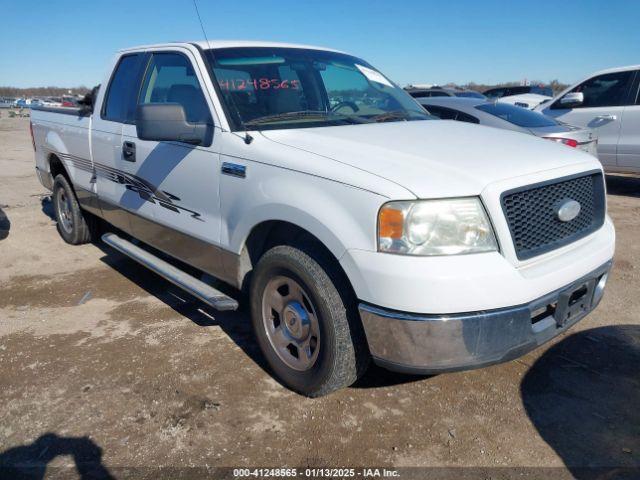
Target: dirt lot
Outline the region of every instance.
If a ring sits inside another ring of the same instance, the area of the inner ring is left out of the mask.
[[[520,475],[513,467],[547,467],[526,478],[538,478],[547,472],[554,478],[587,477],[581,467],[640,467],[640,179],[618,176],[608,178],[610,212],[618,231],[617,255],[608,291],[599,309],[563,337],[516,361],[475,371],[428,377],[399,376],[374,367],[358,385],[321,399],[309,400],[287,390],[270,376],[253,341],[246,312],[218,314],[132,262],[99,245],[69,246],[57,234],[47,193],[36,180],[27,118],[0,120],[0,406],[0,466],[27,464],[35,466],[34,479],[48,463],[48,475],[75,478],[74,462],[84,474],[126,476],[126,468],[138,468],[135,478],[149,473],[149,467],[291,466],[488,467],[488,479]],[[155,472],[170,477],[190,470],[163,470]]]

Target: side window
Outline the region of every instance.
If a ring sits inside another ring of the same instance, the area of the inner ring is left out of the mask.
[[[429,112],[430,112],[441,119],[446,120],[455,120],[458,112],[455,110],[444,107],[438,106],[437,107],[431,106],[426,106]]]
[[[463,112],[459,111],[458,110],[456,119],[454,120],[470,123],[479,124],[479,119],[473,116]]]
[[[582,104],[573,108],[607,107],[624,105],[627,101],[628,90],[633,75],[633,71],[625,71],[606,74],[594,77],[586,81],[574,88],[571,92],[582,92],[584,96],[584,100]],[[565,108],[558,99],[552,106],[551,109],[560,109]]]
[[[510,87],[507,89],[508,91],[507,95],[504,96],[518,95],[523,94],[530,93],[531,88],[526,86],[513,86],[515,87]]]
[[[436,106],[430,105],[422,105],[428,112],[430,114],[438,118],[442,118],[443,113],[441,108]]]
[[[116,122],[127,123],[133,122],[135,111],[135,92],[138,82],[139,65],[141,54],[133,54],[124,56],[120,59],[109,84],[102,111],[102,118],[108,120]]]
[[[177,103],[183,105],[187,121],[194,123],[212,123],[210,112],[203,93],[192,65],[188,58],[180,53],[153,53],[147,68],[138,100],[138,104],[159,103]]]
[[[499,98],[505,95],[505,89],[501,88],[497,88],[495,89],[491,89],[485,92],[484,91],[484,95],[490,98]]]

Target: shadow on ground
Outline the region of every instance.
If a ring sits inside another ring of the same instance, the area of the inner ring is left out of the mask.
[[[623,196],[640,197],[640,177],[616,175],[609,174],[606,175],[607,193],[612,195]]]
[[[41,209],[44,214],[52,220],[54,221],[56,220],[55,213],[52,201],[50,196],[46,196],[41,199]]]
[[[433,376],[408,374],[393,372],[378,366],[372,363],[371,365],[363,377],[358,380],[352,387],[364,389],[385,387],[406,384],[431,378]]]
[[[0,207],[0,240],[4,240],[8,237],[11,225],[11,223],[8,218],[5,212]]]
[[[150,294],[158,298],[175,311],[201,327],[219,326],[254,362],[270,375],[273,375],[256,342],[252,328],[246,299],[240,300],[240,310],[235,312],[220,312],[213,309],[127,257],[106,246],[100,240],[94,243],[105,255],[101,261]],[[395,373],[379,367],[372,363],[365,375],[354,384],[352,388],[376,388],[397,385],[423,380],[426,376]],[[44,197],[41,201],[42,212],[55,222],[55,215],[50,197]],[[156,254],[197,276],[198,272],[151,249]],[[220,283],[213,286],[238,299],[238,292]]]
[[[521,393],[527,414],[541,436],[562,459],[573,475],[579,480],[597,478],[640,479],[640,325],[624,325],[597,328],[576,333],[553,346],[539,358],[527,373],[521,385]]]
[[[220,327],[257,365],[270,374],[269,368],[255,341],[246,302],[241,302],[239,311],[217,311],[134,261],[107,246],[101,242],[96,242],[95,246],[104,252],[104,256],[99,260],[144,290],[150,295],[154,296],[181,315],[187,318],[200,327],[206,328],[216,326]],[[214,284],[214,286],[238,299],[238,292],[232,292],[223,285]],[[190,271],[188,267],[172,261],[180,267],[197,276],[196,271]],[[164,257],[167,261],[171,259]]]
[[[115,479],[102,463],[102,449],[88,437],[62,437],[52,433],[46,433],[30,444],[14,447],[0,453],[0,478],[16,480],[40,480],[53,473],[47,470],[48,464],[59,456],[71,456],[75,464],[77,476],[66,467],[57,467],[58,473],[62,474],[63,478],[79,478],[83,480],[92,479]]]

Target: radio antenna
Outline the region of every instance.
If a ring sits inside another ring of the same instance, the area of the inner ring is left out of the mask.
[[[193,2],[198,19],[205,39],[209,48],[211,48],[209,42],[199,11],[196,0],[193,0]]]
[[[211,50],[211,46],[207,36],[199,11],[196,0],[193,0],[193,3],[202,31],[209,50]],[[245,127],[245,135],[243,138],[244,142],[248,145],[253,141],[253,137],[247,132]],[[240,122],[244,125],[240,117]],[[236,109],[237,111],[237,106]]]

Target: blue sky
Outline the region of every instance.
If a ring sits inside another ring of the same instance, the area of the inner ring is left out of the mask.
[[[555,78],[572,83],[596,69],[640,63],[640,2],[633,0],[478,1],[326,0],[289,0],[285,2],[242,0],[197,0],[209,39],[256,39],[316,44],[340,49],[364,58],[400,84],[458,82],[494,83],[525,78],[547,81]],[[117,49],[146,43],[203,39],[192,0],[47,0],[0,0],[0,86],[91,86],[101,81],[107,61]]]

